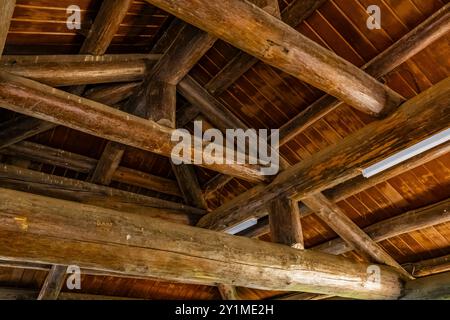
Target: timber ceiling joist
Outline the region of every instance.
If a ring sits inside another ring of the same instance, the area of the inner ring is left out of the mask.
[[[239,299],[277,297],[283,299],[326,299],[336,296],[361,299],[414,299],[449,297],[450,209],[450,162],[448,141],[367,179],[361,175],[363,169],[450,127],[449,4],[434,0],[426,3],[411,1],[394,6],[388,1],[372,1],[383,9],[383,27],[377,31],[366,28],[368,1],[233,0],[215,1],[202,0],[88,1],[81,3],[82,30],[66,31],[65,24],[67,2],[36,1],[31,7],[27,0],[6,0],[0,6],[0,169],[0,271],[40,272],[41,280],[34,290],[15,289],[0,281],[0,298],[53,299],[114,299],[109,295],[70,294],[64,290],[66,265],[77,264],[88,277],[129,281],[125,287],[152,282],[156,292],[165,286],[175,299],[199,292],[210,298]],[[258,165],[234,164],[175,165],[170,160],[175,143],[170,138],[176,127],[191,130],[193,119],[224,132],[228,128],[280,128],[280,173],[272,177],[260,176]],[[238,237],[222,233],[253,219],[259,222]],[[366,272],[374,265],[381,269],[380,285],[372,286]],[[28,35],[42,32],[42,43]]]

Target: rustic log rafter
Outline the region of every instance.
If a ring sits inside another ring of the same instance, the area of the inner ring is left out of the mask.
[[[384,76],[444,35],[450,27],[450,4],[447,4],[426,20],[396,42],[390,47],[366,64],[362,69],[375,78],[379,78]],[[281,146],[292,140],[315,122],[342,105],[342,102],[331,96],[326,95],[312,104],[280,128],[279,135]],[[206,198],[212,197],[214,192],[226,185],[231,179],[225,176],[216,176],[204,186],[204,193]],[[287,13],[291,12],[288,7],[285,11]],[[293,13],[299,13],[295,10],[292,10]]]
[[[0,5],[0,57],[2,56],[6,41],[11,21],[14,11],[16,0],[4,0]]]
[[[34,161],[40,163],[48,164],[86,174],[91,174],[95,168],[98,160],[88,157],[76,154],[63,150],[53,148],[27,141],[23,141],[0,150],[0,154],[10,157],[19,158]],[[119,166],[111,180],[151,190],[164,194],[173,195],[179,197],[183,196],[182,195],[175,181],[146,173],[128,168]]]
[[[105,53],[114,36],[119,28],[121,23],[127,12],[133,0],[108,0],[103,2],[98,14],[87,37],[83,43],[80,53],[82,54],[101,55]],[[37,134],[47,131],[57,125],[44,121],[39,121],[35,119],[24,118],[22,122],[17,124],[11,135],[8,135],[8,144],[18,142]],[[79,93],[84,91],[84,86],[77,86],[70,89],[74,94]]]
[[[383,120],[376,121],[338,143],[323,150],[314,157],[309,158],[279,174],[272,183],[267,186],[260,185],[237,197],[204,217],[200,222],[199,226],[217,229],[228,228],[257,214],[257,208],[266,202],[281,194],[300,200],[312,194],[326,190],[360,175],[361,169],[409,146],[433,134],[441,131],[448,126],[450,114],[448,112],[450,105],[449,101],[450,79],[446,79],[405,103],[389,117]],[[400,141],[398,137],[403,137],[406,132],[409,141]],[[336,168],[338,163],[342,170]],[[369,153],[368,150],[376,150]]]

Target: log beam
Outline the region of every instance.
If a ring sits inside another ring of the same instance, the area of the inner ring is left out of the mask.
[[[450,26],[450,4],[447,4],[418,26],[404,36],[361,68],[370,75],[376,78],[383,77],[403,63],[427,47],[432,43],[446,34]],[[281,127],[279,132],[280,146],[288,142],[294,138],[315,122],[342,105],[340,101],[330,95],[326,95],[312,104],[307,108]]]
[[[345,258],[304,250],[297,250],[284,246],[166,222],[146,217],[123,217],[123,213],[75,203],[3,189],[0,193],[0,259],[57,264],[69,264],[75,259],[78,266],[129,274],[153,276],[164,279],[211,285],[218,282],[261,289],[312,292],[340,295],[355,298],[376,298],[393,299],[401,294],[402,284],[397,273],[390,267],[381,266],[381,281],[374,285],[367,276],[368,264],[355,262]]]
[[[406,102],[388,118],[374,122],[338,143],[323,150],[313,157],[309,158],[294,166],[283,171],[268,186],[258,185],[202,218],[199,222],[199,226],[220,230],[228,228],[256,215],[263,204],[282,194],[298,200],[302,199],[310,195],[333,187],[360,175],[361,170],[369,165],[381,160],[447,128],[450,121],[450,78],[447,78],[424,92]]]
[[[297,203],[287,198],[281,198],[271,201],[268,205],[270,232],[272,242],[283,244],[299,249],[304,249],[303,235],[298,207]]]
[[[450,271],[445,273],[438,274],[431,276],[425,277],[407,282],[404,291],[404,295],[400,298],[403,300],[450,300]]]
[[[172,129],[160,125],[152,121],[146,120],[78,96],[72,95],[64,92],[30,80],[4,73],[0,71],[0,100],[7,109],[75,129],[116,142],[159,154],[171,158],[173,147],[177,144],[171,140]],[[224,164],[223,158],[214,160],[210,159],[214,164],[204,164],[205,167],[227,174],[240,177],[245,180],[260,181],[264,180],[257,167],[252,165]],[[193,152],[190,157],[193,161]]]
[[[339,207],[328,199],[321,193],[318,193],[303,199],[303,202],[314,211],[319,218],[323,221],[347,243],[370,261],[388,265],[398,269],[405,277],[412,278],[390,255],[369,236],[362,230],[349,218],[345,214]]]
[[[218,287],[217,285],[220,294],[223,300],[240,300],[239,296],[237,292],[236,287],[229,285],[222,284],[218,284]]]
[[[66,273],[67,267],[60,265],[53,265],[50,270],[39,293],[37,300],[57,300],[61,290],[64,284],[64,281],[66,277]]]
[[[1,163],[0,168],[0,185],[5,188],[27,191],[42,195],[88,204],[140,214],[145,214],[149,216],[159,217],[182,223],[189,224],[190,220],[189,215],[199,215],[204,214],[203,210],[178,203],[128,192],[103,186],[101,186],[78,180],[61,177],[7,165]]]
[[[445,255],[447,256],[443,256],[436,258],[430,259],[418,262],[405,264],[405,269],[409,271],[413,276],[417,277],[421,277],[428,276],[434,274],[450,271],[450,255]]]
[[[16,0],[4,0],[0,5],[0,57],[1,57],[4,49],[9,29],[14,10],[16,2]]]
[[[181,0],[176,2],[165,0],[146,0],[150,3],[212,34],[269,64],[332,95],[337,97],[350,105],[367,113],[380,115],[388,112],[401,103],[402,98],[397,94],[365,73],[355,66],[322,47],[279,20],[252,4],[237,0],[229,0],[218,2],[203,0],[192,1],[188,0]]]

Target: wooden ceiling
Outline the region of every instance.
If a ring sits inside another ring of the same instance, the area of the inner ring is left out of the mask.
[[[444,0],[328,0],[295,29],[309,38],[360,68],[388,48],[448,3]],[[78,53],[103,1],[93,0],[17,0],[3,55],[74,54]],[[304,110],[325,93],[261,61],[259,61],[216,98],[250,128],[279,128]],[[361,228],[366,227],[409,211],[447,200],[450,195],[450,152],[336,202],[340,209]],[[281,154],[292,166],[337,143],[371,123],[376,119],[349,106],[344,105],[321,118],[281,147]],[[382,77],[381,81],[408,100],[450,76],[450,33],[448,33]],[[82,293],[150,299],[220,299],[220,294],[216,287],[116,277],[84,275]],[[144,1],[134,1],[106,53],[161,53],[154,46],[176,18]],[[450,254],[450,221],[386,239],[378,243],[400,264],[412,263]],[[99,159],[108,141],[65,127],[59,126],[28,139],[28,141],[95,159]],[[240,51],[219,39],[188,74],[203,86],[207,85]],[[128,146],[119,166],[176,181],[167,158]],[[16,287],[39,290],[48,271],[5,267],[0,267],[0,286]],[[301,219],[305,248],[312,248],[339,236],[314,213]],[[29,169],[53,175],[87,181],[88,174],[63,167],[35,161],[26,162],[30,157],[3,155],[2,162],[16,165],[25,163]],[[208,196],[208,209],[213,210],[253,187],[255,184],[235,178]],[[165,194],[139,186],[113,181],[110,186],[118,189],[177,202],[184,202],[180,196]],[[66,8],[74,3],[82,9],[82,29],[73,31],[66,28]],[[383,14],[382,30],[368,30],[366,26],[367,15],[366,8],[373,4],[379,5]],[[243,299],[263,299],[277,296],[283,293],[243,288],[237,290]],[[195,167],[200,184],[204,185],[217,174],[209,170]],[[19,115],[0,108],[0,125]],[[176,106],[179,113],[187,107],[187,103],[180,95]],[[295,0],[278,0],[281,12]],[[348,258],[361,259],[355,251],[344,253]],[[270,241],[270,235],[259,233],[260,239]],[[192,122],[185,126],[191,128]]]

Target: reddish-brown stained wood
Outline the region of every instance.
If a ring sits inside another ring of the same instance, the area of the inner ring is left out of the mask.
[[[303,236],[297,202],[291,200],[286,198],[281,198],[271,201],[268,205],[269,219],[271,238],[272,242],[283,244],[299,249],[304,249]]]
[[[391,267],[379,266],[382,271],[379,286],[370,286],[367,277],[368,264],[354,262],[349,259],[306,250],[296,250],[286,246],[233,236],[222,233],[169,223],[155,219],[129,216],[125,218],[121,212],[2,189],[0,193],[0,215],[1,225],[0,257],[31,262],[39,261],[54,264],[67,264],[76,257],[78,266],[129,274],[153,276],[169,280],[179,280],[190,283],[214,284],[219,282],[256,288],[324,293],[359,298],[395,298],[400,295],[402,286],[397,273]]]
[[[42,132],[44,132],[56,126],[49,122],[43,121],[39,119],[23,116],[19,116],[15,118],[6,122],[0,124],[0,149],[7,147],[30,137]]]
[[[203,0],[170,2],[166,0],[147,0],[147,1],[224,40],[244,51],[322,90],[367,113],[376,114],[386,113],[399,104],[403,100],[400,96],[353,65],[305,37],[289,26],[262,10],[245,2],[234,0],[228,0],[220,2],[212,2]],[[214,18],[220,16],[219,20]]]

